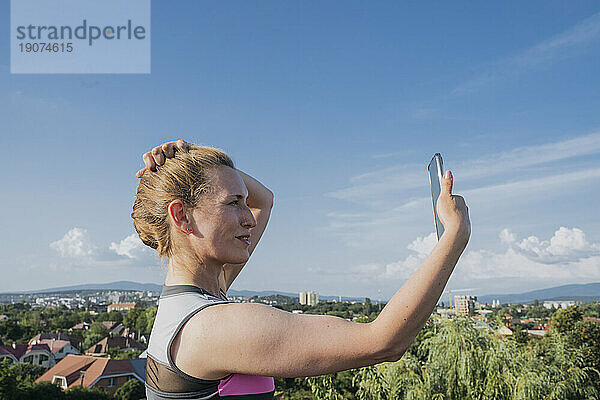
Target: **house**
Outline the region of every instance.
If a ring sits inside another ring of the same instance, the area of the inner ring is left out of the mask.
[[[76,330],[87,330],[90,328],[91,324],[91,323],[86,322],[82,322],[80,323],[75,325],[69,329],[69,332],[72,332]]]
[[[125,332],[127,328],[122,324],[120,323],[118,324],[109,330],[109,335],[114,336],[123,336],[124,330]]]
[[[47,368],[48,368],[55,364],[55,359],[47,344],[17,344],[13,342],[11,346],[4,346],[0,340],[0,360],[7,358],[13,362],[29,363]]]
[[[74,347],[70,341],[66,340],[46,339],[42,339],[39,343],[46,344],[49,348],[57,362],[63,359],[66,355],[70,354],[77,355],[81,354],[79,350],[75,347]]]
[[[501,337],[506,337],[512,335],[513,335],[513,331],[507,327],[506,326],[502,326],[497,329],[496,334],[497,334]]]
[[[118,325],[118,323],[114,321],[101,321],[102,325],[110,332],[112,329]]]
[[[529,329],[531,330],[526,330],[528,337],[535,337],[540,338],[546,335],[548,331],[547,330]]]
[[[117,349],[121,351],[137,350],[142,351],[146,349],[144,345],[140,343],[135,340],[128,337],[106,337],[97,343],[89,348],[85,353],[86,355],[97,356],[106,356],[109,352],[111,350]]]
[[[29,344],[33,344],[42,343],[45,341],[54,339],[55,340],[64,340],[69,341],[74,348],[79,348],[80,344],[80,340],[76,337],[70,336],[65,333],[58,332],[54,333],[44,333],[38,334],[31,339],[30,338]]]
[[[134,308],[138,305],[135,303],[116,303],[109,305],[107,308],[107,312],[116,311],[126,311]]]
[[[8,346],[4,346],[4,345],[1,339],[0,340],[0,361],[7,359],[11,360],[11,362],[17,362],[20,360],[15,356],[14,351],[15,347]],[[13,346],[17,346],[14,344],[13,342]]]
[[[81,355],[67,355],[65,358],[43,374],[36,382],[50,382],[59,385],[63,390],[77,386],[92,387],[98,388],[107,392],[112,395],[125,383],[131,379],[137,379],[144,383],[146,359],[131,359],[119,360]]]

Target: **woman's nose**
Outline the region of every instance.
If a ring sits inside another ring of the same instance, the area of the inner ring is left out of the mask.
[[[248,229],[252,228],[256,226],[256,221],[252,212],[248,209],[244,219],[243,218],[242,226]]]

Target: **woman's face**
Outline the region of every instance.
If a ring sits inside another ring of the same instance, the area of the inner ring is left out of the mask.
[[[254,217],[246,203],[248,192],[244,183],[237,171],[229,167],[223,166],[213,169],[211,183],[212,191],[204,195],[193,212],[193,219],[194,237],[191,243],[195,251],[201,258],[215,260],[221,263],[237,264],[246,262],[249,257],[248,248],[251,242],[250,229],[257,225]]]

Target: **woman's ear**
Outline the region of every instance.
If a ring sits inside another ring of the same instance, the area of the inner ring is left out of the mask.
[[[193,228],[191,225],[191,221],[187,214],[187,210],[185,206],[181,200],[173,200],[168,206],[168,212],[169,218],[173,224],[183,232],[187,234],[192,233],[188,231]]]

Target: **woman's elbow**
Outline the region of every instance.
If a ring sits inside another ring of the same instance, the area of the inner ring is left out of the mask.
[[[401,358],[411,345],[413,339],[406,335],[390,335],[384,330],[380,324],[376,324],[376,320],[369,323],[374,337],[378,338],[377,354],[378,362],[396,362]]]
[[[389,355],[385,361],[388,362],[396,362],[400,360],[405,353],[407,349],[408,348],[403,348],[405,349],[400,349],[390,350]]]
[[[271,209],[272,209],[274,202],[274,193],[270,190],[267,188],[265,188],[265,208],[270,210]]]

